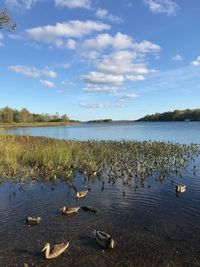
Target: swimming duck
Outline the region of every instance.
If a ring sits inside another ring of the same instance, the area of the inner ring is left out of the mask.
[[[67,207],[65,206],[60,209],[61,210],[63,215],[70,215],[78,212],[80,208],[81,207]]]
[[[82,206],[82,209],[85,211],[90,211],[96,213],[97,213],[98,210],[95,208],[91,206]]]
[[[84,191],[80,191],[76,193],[76,198],[78,199],[86,197],[86,195],[87,195],[89,190],[88,189]]]
[[[94,230],[94,234],[96,239],[96,241],[101,247],[106,248],[114,248],[115,246],[115,242],[111,237],[111,236],[104,232],[96,230]]]
[[[26,222],[26,223],[29,227],[35,225],[39,224],[41,221],[41,217],[29,217],[31,216],[27,217]]]
[[[182,193],[186,191],[186,185],[176,185],[176,192],[178,193]]]
[[[45,251],[44,257],[46,258],[44,259],[51,259],[55,258],[59,256],[68,248],[69,244],[69,242],[67,243],[62,243],[54,245],[54,246],[51,250],[50,248],[50,244],[48,243],[47,242],[41,252]]]

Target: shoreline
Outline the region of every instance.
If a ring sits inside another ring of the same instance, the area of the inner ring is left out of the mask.
[[[0,129],[7,128],[13,128],[30,127],[49,127],[66,126],[75,126],[81,124],[78,122],[38,122],[34,123],[30,122],[32,123],[1,123],[0,125]]]

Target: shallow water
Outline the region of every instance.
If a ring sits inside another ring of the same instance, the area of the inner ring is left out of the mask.
[[[86,140],[90,139],[97,140],[121,140],[121,139],[142,141],[146,140],[167,141],[177,142],[182,143],[200,143],[200,122],[129,122],[127,123],[114,123],[82,124],[78,126],[45,127],[19,128],[9,129],[8,132],[14,134],[21,135],[40,136],[44,136],[51,137],[59,139],[69,139]]]
[[[105,266],[164,266],[200,266],[200,211],[199,207],[200,199],[200,170],[195,175],[190,167],[187,173],[184,173],[182,178],[169,177],[162,183],[155,178],[151,178],[142,185],[139,185],[136,189],[124,187],[119,179],[113,186],[106,181],[104,185],[98,178],[89,182],[92,191],[85,198],[76,202],[74,189],[68,183],[59,181],[55,184],[32,182],[23,185],[5,182],[0,185],[0,215],[1,219],[0,230],[0,266],[23,266],[24,262],[32,266]],[[56,259],[47,261],[40,252],[46,242],[53,244],[70,241],[70,247],[63,255]],[[99,229],[112,235],[117,244],[114,250],[103,250],[96,244],[93,234],[93,229]],[[76,205],[80,206],[91,205],[98,209],[98,213],[85,212],[81,210],[78,214],[69,217],[62,215],[59,208],[66,205]],[[39,225],[28,228],[25,223],[26,216],[41,216],[42,220]],[[183,183],[187,185],[186,192],[177,196],[175,192],[175,184]],[[83,189],[84,185],[81,175],[77,175],[74,185],[78,190]]]

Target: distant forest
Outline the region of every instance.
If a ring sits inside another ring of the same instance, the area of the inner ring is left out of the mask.
[[[26,108],[22,108],[21,110],[13,109],[9,107],[5,107],[0,109],[0,123],[19,123],[38,122],[65,122],[69,121],[69,119],[67,115],[65,114],[61,116],[57,113],[53,114],[55,115],[43,114],[45,113],[39,114],[29,112]]]
[[[112,122],[112,119],[99,119],[97,120],[90,120],[86,122],[88,123],[105,123]]]
[[[152,115],[146,115],[146,116],[141,118],[138,120],[136,121],[200,121],[200,109],[195,109],[189,110],[191,109],[187,109],[185,110],[175,110],[172,112],[156,113]]]

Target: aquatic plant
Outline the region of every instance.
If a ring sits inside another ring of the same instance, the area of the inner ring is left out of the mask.
[[[187,169],[189,164],[200,154],[200,145],[195,144],[185,145],[184,144],[146,141],[142,142],[130,141],[93,141],[69,141],[59,140],[43,137],[18,136],[6,135],[3,132],[0,136],[0,175],[1,179],[11,179],[15,181],[42,180],[49,180],[53,181],[60,179],[72,182],[77,172],[82,174],[86,182],[97,178],[103,181],[107,179],[109,183],[115,183],[117,179],[121,179],[122,183],[126,186],[131,186],[135,187],[138,183],[143,184],[146,179],[150,177],[156,177],[162,182],[168,176],[181,176],[183,171]],[[198,169],[198,165],[194,165],[194,172]]]

